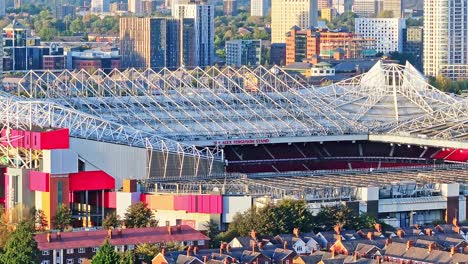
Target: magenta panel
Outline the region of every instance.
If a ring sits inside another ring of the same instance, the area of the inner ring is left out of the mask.
[[[104,204],[105,208],[116,208],[116,193],[114,192],[105,192],[104,197]]]
[[[6,131],[7,130],[3,129],[1,131],[1,136],[0,136],[1,138],[5,138],[6,136]],[[1,143],[3,146],[7,146],[7,142],[6,140],[2,140]]]
[[[48,173],[46,173],[35,171],[30,171],[29,176],[30,186],[30,190],[36,191],[49,192],[49,179],[50,177]]]
[[[23,144],[24,148],[31,148],[31,132],[29,131],[24,131],[24,137]]]
[[[31,132],[31,148],[37,150],[41,150],[41,133],[39,132]]]
[[[5,209],[8,210],[9,208],[9,202],[8,204],[9,198],[8,194],[9,186],[9,178],[6,174],[5,177],[5,181],[4,190],[5,196],[5,200],[4,205],[5,203]]]
[[[46,150],[55,149],[68,149],[69,147],[69,130],[65,128],[66,129],[57,129],[52,131],[42,132],[41,135],[41,146],[40,144],[41,149],[48,149]]]
[[[201,213],[214,214],[221,214],[222,212],[222,196],[218,195],[201,195],[203,196],[198,196],[198,208],[197,212]]]
[[[178,196],[174,196],[174,210],[180,210],[185,211],[189,213],[196,213],[198,212],[197,207],[197,200],[198,196],[196,195],[182,195]]]
[[[174,210],[177,210],[188,211],[190,206],[189,201],[190,201],[189,196],[185,195],[182,195],[178,196],[174,196]]]
[[[10,138],[14,138],[18,136],[20,135],[18,134],[20,134],[18,130],[16,130],[12,129],[11,131],[10,129]],[[12,146],[13,147],[17,148],[19,145],[19,140],[17,139],[13,140],[10,140],[10,142]]]

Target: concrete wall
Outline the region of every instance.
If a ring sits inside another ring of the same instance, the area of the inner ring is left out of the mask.
[[[55,150],[43,150],[43,156],[42,171],[47,173],[56,174],[63,174],[74,173],[78,172],[78,154],[68,149],[59,149]]]
[[[252,197],[248,196],[223,196],[223,207],[222,222],[224,223],[228,223],[232,222],[233,218],[236,213],[242,213],[251,208],[252,204]]]
[[[148,151],[146,149],[127,146],[75,138],[70,138],[70,149],[77,153],[81,159],[85,161],[87,170],[89,169],[89,165],[104,171],[116,179],[116,189],[121,188],[123,179],[142,179],[146,177],[147,169],[147,155]]]

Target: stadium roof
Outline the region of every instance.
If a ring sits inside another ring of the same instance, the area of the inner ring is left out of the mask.
[[[139,145],[149,137],[157,149],[162,148],[163,141],[173,149],[182,148],[174,141],[194,143],[228,139],[315,137],[359,135],[391,135],[432,139],[454,140],[468,147],[466,99],[446,94],[429,85],[421,74],[411,65],[385,64],[379,61],[369,72],[335,84],[323,87],[314,87],[296,76],[292,76],[278,67],[267,69],[261,66],[255,68],[241,67],[178,69],[172,72],[166,69],[138,71],[134,69],[122,71],[114,70],[108,74],[99,70],[92,75],[83,70],[74,72],[64,71],[58,74],[49,71],[28,73],[17,83],[6,83],[5,88],[11,95],[9,101],[26,108],[32,105],[38,108],[54,109],[54,111],[42,111],[44,118],[33,122],[44,122],[48,114],[56,118],[56,113],[62,113],[59,125],[70,126],[78,116],[84,121],[78,126],[73,126],[73,134],[79,137],[116,141],[126,145],[130,137],[136,137]],[[100,132],[93,132],[88,126],[96,126]],[[15,112],[11,112],[10,119],[14,119]],[[3,95],[3,103],[7,96]]]

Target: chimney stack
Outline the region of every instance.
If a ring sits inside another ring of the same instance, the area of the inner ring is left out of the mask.
[[[354,252],[353,260],[355,261],[359,260],[359,253],[358,252]]]
[[[228,264],[229,262],[228,263],[228,259],[227,256],[224,260],[224,264]]]
[[[380,223],[375,223],[374,225],[374,229],[375,228],[377,232],[382,233],[382,227]]]
[[[381,263],[381,256],[379,255],[378,254],[375,258],[375,259],[377,263]]]
[[[425,232],[427,236],[432,236],[433,232],[431,228],[427,228],[426,227]]]
[[[368,231],[367,237],[369,240],[373,240],[374,238],[374,234],[371,230],[369,233]]]
[[[257,239],[257,234],[255,230],[252,230],[250,233],[251,238],[256,241]]]
[[[284,240],[283,247],[285,250],[288,249],[288,243],[289,242],[285,241]]]
[[[458,227],[459,226],[458,221],[458,220],[455,216],[452,221],[453,226]]]
[[[163,256],[165,256],[166,250],[164,246],[161,250],[162,257]]]
[[[58,239],[60,242],[61,238],[61,233],[59,230],[56,234],[57,241]]]
[[[231,244],[227,244],[226,247],[226,252],[229,253],[230,253],[231,246],[229,245]]]
[[[456,252],[456,247],[454,246],[452,246],[450,250],[450,256],[453,257],[453,256]]]
[[[392,242],[392,239],[391,238],[387,238],[385,244],[385,246],[389,246]]]
[[[195,255],[199,254],[198,253],[198,246],[195,246],[193,249],[194,256]]]
[[[50,232],[48,233],[47,234],[47,242],[49,242],[50,244],[51,240],[51,236]]]
[[[433,242],[429,244],[428,247],[428,251],[429,253],[436,249],[436,244]]]
[[[257,244],[256,243],[252,243],[252,252],[256,252],[256,248]]]
[[[331,252],[331,258],[334,259],[335,258],[335,254],[336,254],[334,249],[332,249]]]
[[[334,226],[334,228],[335,234],[336,234],[340,235],[341,233],[341,225],[338,224]]]
[[[120,237],[122,237],[122,230],[123,229],[119,228],[117,230],[117,235]]]
[[[187,256],[190,256],[190,253],[192,249],[192,246],[189,246],[187,249]]]
[[[172,228],[169,224],[167,227],[168,234],[171,235],[172,235]]]
[[[221,242],[219,252],[219,254],[223,254],[223,252],[226,246],[225,242]]]
[[[208,256],[205,255],[203,258],[203,262],[206,263],[207,263],[208,259]]]
[[[179,223],[176,227],[176,229],[178,233],[182,233],[182,227]]]
[[[300,233],[299,228],[294,228],[293,231],[293,233],[295,237],[299,237],[300,235]]]
[[[112,239],[112,229],[108,229],[107,234],[108,239]]]
[[[406,250],[410,249],[413,245],[413,241],[412,240],[408,240],[406,244]]]
[[[403,238],[404,236],[404,231],[400,229],[396,231],[398,232],[396,234],[399,238]]]

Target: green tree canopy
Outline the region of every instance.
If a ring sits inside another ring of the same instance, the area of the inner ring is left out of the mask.
[[[34,227],[30,221],[24,221],[19,224],[16,229],[6,243],[4,250],[4,252],[0,257],[0,263],[7,264],[16,264],[21,263],[23,264],[36,263],[36,258],[38,254],[37,243],[34,238]]]
[[[127,208],[124,219],[124,223],[126,227],[133,228],[152,226],[158,226],[158,220],[154,219],[154,215],[152,211],[148,208],[144,202],[140,202],[131,205]]]
[[[62,204],[60,204],[57,209],[56,215],[52,218],[52,223],[53,227],[62,231],[71,225],[72,219],[72,215],[70,210],[66,205]]]
[[[121,259],[118,253],[114,251],[114,247],[110,244],[108,240],[106,239],[104,243],[99,249],[96,254],[92,259],[91,263],[94,264],[114,264],[119,263]]]
[[[103,221],[102,226],[105,229],[116,228],[121,226],[122,221],[121,221],[119,216],[118,216],[114,213],[109,213],[111,214],[107,214]]]

